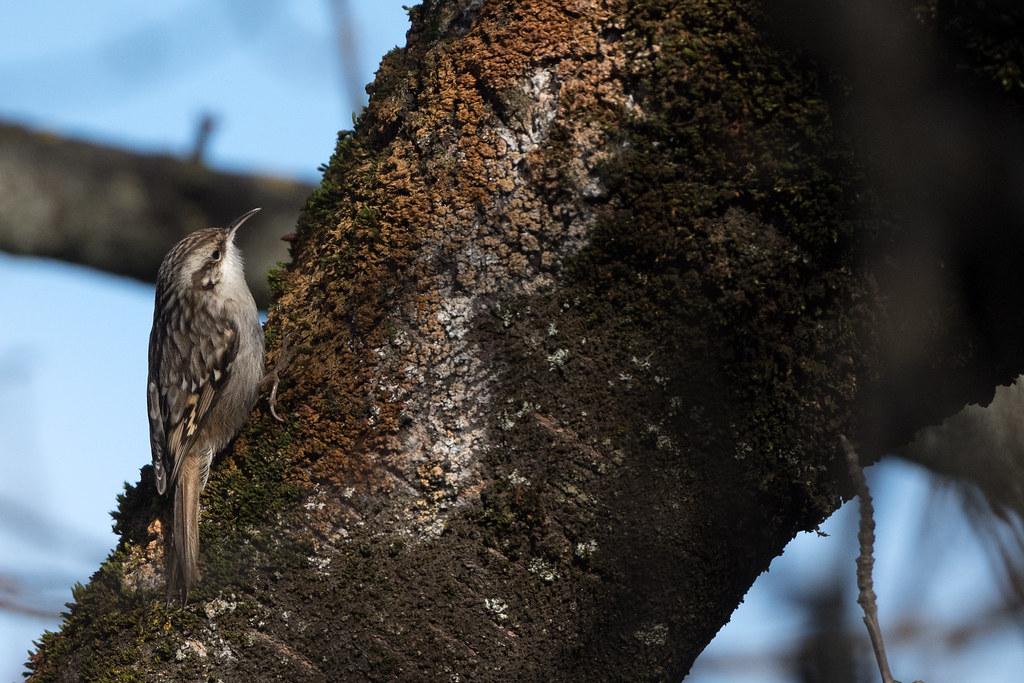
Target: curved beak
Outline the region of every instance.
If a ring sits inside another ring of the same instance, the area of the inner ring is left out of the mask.
[[[235,219],[226,229],[228,233],[227,241],[230,243],[234,241],[235,234],[240,227],[251,217],[260,211],[261,211],[261,208],[254,208]]]

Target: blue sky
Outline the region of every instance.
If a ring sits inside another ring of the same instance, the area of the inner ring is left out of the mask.
[[[322,0],[282,3],[271,0],[167,0],[157,3],[99,0],[90,3],[38,0],[32,3],[5,3],[0,31],[0,118],[133,149],[181,154],[189,150],[198,118],[207,111],[219,121],[209,152],[209,163],[219,168],[286,175],[316,181],[316,167],[330,157],[337,130],[350,127],[355,106],[342,75],[330,5]],[[70,584],[86,580],[114,543],[109,514],[124,481],[134,481],[150,455],[143,393],[153,290],[148,285],[60,263],[0,255],[0,460],[0,576],[14,576],[32,603],[53,611],[70,598]],[[925,614],[934,625],[948,624],[999,598],[987,558],[948,498],[934,505],[929,480],[915,468],[892,461],[872,471],[879,515],[877,584],[884,628],[910,613]],[[848,506],[824,525],[828,538],[802,533],[758,582],[687,680],[702,683],[782,683],[791,679],[765,667],[724,672],[713,662],[779,652],[805,632],[803,618],[790,599],[841,572],[853,603],[856,508]],[[890,647],[894,669],[904,680],[1012,682],[1024,668],[1024,648],[1018,632],[992,634],[987,645],[949,654],[936,646]],[[401,1],[351,1],[362,83],[370,81],[383,52],[403,42],[408,20]],[[32,640],[56,621],[0,611],[0,681],[16,680]],[[939,529],[931,537],[940,560],[921,568],[921,527]],[[848,621],[857,634],[864,631],[852,606]]]

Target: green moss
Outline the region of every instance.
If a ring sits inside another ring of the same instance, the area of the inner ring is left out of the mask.
[[[61,669],[46,666],[46,662],[66,662],[73,659],[81,680],[120,683],[146,680],[133,667],[140,659],[144,644],[154,636],[145,599],[121,595],[119,577],[123,553],[119,547],[91,578],[87,587],[77,583],[72,589],[74,604],[69,604],[69,612],[64,614],[64,622],[59,633],[45,632],[38,643],[38,651],[46,656],[35,655],[30,663],[36,671],[35,681],[58,680]]]
[[[198,632],[203,620],[195,611],[164,608],[162,591],[130,593],[122,590],[121,580],[133,548],[148,543],[147,524],[161,514],[164,501],[153,488],[151,468],[145,467],[139,484],[125,487],[114,516],[116,530],[122,541],[86,586],[76,585],[72,591],[73,600],[59,633],[44,633],[30,664],[38,681],[58,680],[60,668],[73,660],[82,680],[116,683],[146,680],[133,667],[150,656],[169,661],[174,654],[172,642],[161,637],[162,632]],[[289,479],[287,449],[291,441],[290,432],[267,419],[255,421],[246,437],[252,445],[243,460],[230,455],[214,467],[203,497],[202,537],[204,581],[192,597],[193,605],[215,594],[225,586],[245,586],[256,568],[252,564],[253,548],[264,553],[274,549],[256,531],[270,526],[277,516],[295,507],[301,489]],[[295,550],[282,547],[278,551],[293,554]]]
[[[287,426],[281,426],[268,417],[262,417],[248,427],[245,437],[247,447],[244,459],[230,456],[211,471],[210,479],[203,495],[204,516],[202,530],[204,541],[211,546],[221,542],[232,542],[267,523],[297,500],[301,492],[297,485],[289,479],[290,463],[287,451],[293,439]]]
[[[410,19],[411,31],[418,34],[418,41],[422,44],[433,43],[442,37],[442,33],[446,24],[444,8],[452,3],[441,0],[426,0],[418,5],[405,7]]]
[[[358,180],[346,175],[347,171],[360,165],[368,155],[367,147],[356,135],[354,131],[343,130],[339,132],[335,148],[329,163],[322,167],[323,175],[321,182],[309,197],[300,214],[297,226],[295,245],[299,247],[312,242],[315,234],[338,224],[348,206],[352,187]]]
[[[530,551],[540,541],[546,521],[543,509],[540,489],[521,483],[514,483],[505,478],[499,478],[481,494],[481,507],[470,512],[472,517],[486,533],[485,542],[514,559]]]
[[[278,262],[275,266],[270,269],[267,274],[268,283],[272,299],[275,300],[280,297],[284,291],[285,281],[285,275],[288,268],[288,264],[284,262]],[[272,346],[272,340],[265,340],[268,346]]]

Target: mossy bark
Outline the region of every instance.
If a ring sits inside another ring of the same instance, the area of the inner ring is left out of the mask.
[[[443,1],[414,7],[407,47],[385,57],[358,129],[342,135],[322,183],[307,204],[268,325],[269,345],[290,334],[300,349],[279,396],[288,424],[276,425],[262,410],[215,468],[203,500],[204,580],[187,610],[162,606],[159,512],[148,472],[124,496],[116,516],[123,543],[76,598],[60,633],[46,635],[31,661],[35,680],[464,680],[479,681],[680,680],[759,575],[798,530],[813,528],[837,507],[844,489],[838,435],[864,433],[861,391],[885,384],[874,326],[886,316],[860,261],[869,245],[888,244],[868,215],[861,173],[835,122],[828,100],[842,90],[808,59],[771,39],[761,2],[621,0]]]

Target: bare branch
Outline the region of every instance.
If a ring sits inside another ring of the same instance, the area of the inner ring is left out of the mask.
[[[856,452],[845,436],[841,434],[840,439],[847,460],[850,476],[854,483],[860,500],[860,525],[858,535],[860,551],[857,561],[858,602],[864,611],[864,622],[869,634],[883,683],[895,683],[889,668],[878,617],[876,596],[874,591],[872,574],[874,561],[873,554],[874,535],[873,502]]]

